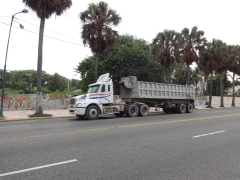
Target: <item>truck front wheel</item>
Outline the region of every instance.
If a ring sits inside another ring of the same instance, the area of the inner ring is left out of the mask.
[[[99,110],[97,106],[93,105],[92,105],[88,107],[86,113],[86,117],[90,120],[94,120],[98,119],[99,115]]]

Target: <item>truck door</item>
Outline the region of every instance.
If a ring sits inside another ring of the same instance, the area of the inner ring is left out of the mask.
[[[100,101],[102,104],[106,104],[109,103],[109,98],[108,91],[107,87],[109,87],[105,84],[102,84],[101,90],[100,93],[101,94],[100,97]]]

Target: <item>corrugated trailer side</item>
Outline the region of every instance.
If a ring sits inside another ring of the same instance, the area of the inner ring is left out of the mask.
[[[138,82],[136,77],[134,76],[129,76],[131,77],[126,77],[122,78],[121,83],[122,83],[121,92],[121,98],[125,99],[134,98],[134,99],[138,98],[143,99],[141,98],[152,99],[195,99],[195,87],[193,86],[189,86],[173,84],[168,84],[152,82],[139,81]]]
[[[172,84],[168,84],[151,82],[138,81],[138,90],[139,98],[145,98],[164,99],[195,99],[195,87],[193,86],[188,86]]]

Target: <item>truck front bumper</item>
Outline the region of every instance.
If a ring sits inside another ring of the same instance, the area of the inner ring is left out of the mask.
[[[87,108],[81,108],[83,107],[79,108],[69,108],[69,113],[75,115],[85,115],[86,109]]]

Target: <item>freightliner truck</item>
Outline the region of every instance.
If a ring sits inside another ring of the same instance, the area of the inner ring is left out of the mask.
[[[79,118],[86,118],[90,120],[95,120],[101,115],[106,114],[113,113],[117,116],[122,116],[126,115],[127,117],[146,116],[149,114],[149,108],[152,107],[158,108],[162,108],[165,113],[170,113],[174,112],[179,113],[192,113],[194,108],[195,90],[194,86],[179,85],[173,84],[168,84],[152,82],[138,81],[136,76],[132,76],[121,78],[120,85],[120,96],[121,102],[117,103],[118,99],[119,101],[118,96],[113,95],[113,85],[112,81],[109,77],[109,73],[100,76],[96,83],[89,85],[89,89],[87,94],[76,96],[70,99],[69,113],[75,115]]]

